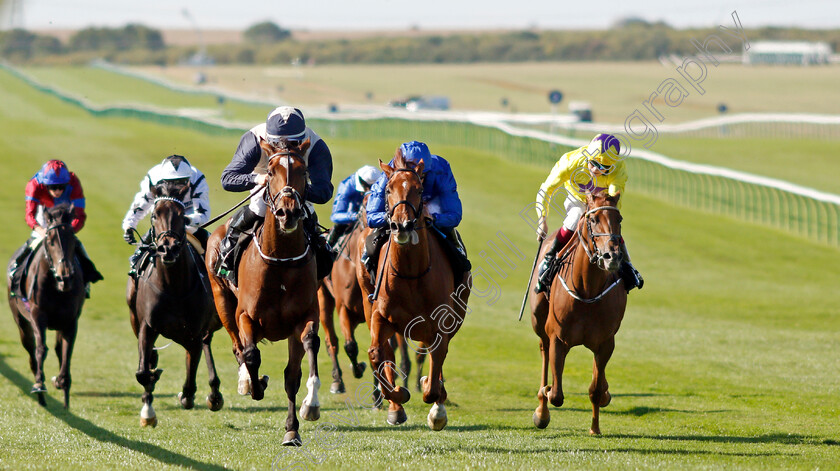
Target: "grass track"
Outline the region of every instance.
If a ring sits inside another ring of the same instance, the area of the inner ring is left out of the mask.
[[[280,456],[279,467],[298,461],[326,469],[482,469],[830,469],[840,462],[840,410],[835,401],[840,389],[840,315],[834,295],[840,274],[840,252],[765,228],[722,217],[677,208],[631,193],[623,205],[625,238],[648,283],[643,291],[633,293],[608,374],[614,401],[602,414],[603,438],[587,436],[590,410],[586,389],[591,375],[591,353],[574,348],[567,362],[565,379],[566,405],[553,411],[549,429],[537,432],[531,423],[539,370],[537,340],[527,323],[514,321],[529,260],[522,261],[499,282],[502,296],[493,306],[474,296],[466,323],[452,344],[446,367],[450,397],[449,426],[440,434],[425,427],[427,408],[415,393],[407,408],[409,423],[397,430],[384,425],[385,413],[354,408],[358,421],[348,426],[339,419],[347,414],[343,396],[324,394],[321,426],[335,425],[333,432],[316,441],[313,424],[305,423],[300,432],[311,441],[304,455]],[[45,410],[27,394],[32,381],[8,308],[0,308],[0,434],[0,467],[9,469],[270,468],[281,449],[286,403],[281,384],[285,345],[263,345],[264,370],[273,380],[261,403],[235,394],[235,365],[226,334],[220,332],[214,345],[226,403],[224,410],[212,414],[200,403],[192,412],[177,408],[175,397],[183,380],[183,353],[177,345],[161,351],[161,367],[166,370],[157,388],[158,429],[145,430],[138,427],[141,388],[134,379],[137,355],[123,297],[128,247],[122,242],[119,224],[144,171],[169,153],[184,153],[210,177],[214,213],[239,199],[222,191],[215,180],[236,146],[238,135],[210,135],[123,119],[93,119],[85,113],[37,93],[6,74],[0,72],[0,154],[7,184],[0,188],[0,208],[11,223],[0,234],[0,253],[9,255],[26,237],[22,193],[26,181],[46,158],[61,157],[82,177],[88,200],[89,223],[79,235],[106,277],[84,309],[74,359],[71,411],[62,411],[54,390]],[[517,216],[549,169],[518,165],[466,149],[436,146],[431,147],[452,161],[466,212],[463,230],[476,266],[493,272],[478,254],[500,229],[529,257],[534,247],[530,232]],[[390,156],[398,142],[365,141],[330,141],[336,163],[335,182],[365,162]],[[353,380],[344,368],[351,392],[371,379]],[[46,375],[55,375],[57,364],[51,348]],[[199,370],[199,397],[206,392],[206,371]],[[328,377],[328,360],[320,354],[321,376]],[[360,345],[365,346],[369,336],[360,331]]]

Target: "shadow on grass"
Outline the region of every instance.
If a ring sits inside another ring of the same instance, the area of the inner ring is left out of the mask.
[[[63,408],[63,403],[46,394],[47,405],[44,409],[56,418],[64,422],[69,426],[100,442],[110,443],[145,455],[164,464],[183,467],[191,469],[202,470],[223,471],[224,467],[194,460],[190,458],[170,451],[155,445],[125,438],[118,435],[68,411]],[[20,389],[25,395],[32,397],[32,407],[38,407],[36,396],[28,393],[32,383],[5,362],[4,356],[0,355],[0,373]],[[71,391],[71,399],[76,394]]]
[[[697,455],[704,455],[748,457],[769,456],[797,456],[793,453],[765,452],[724,452],[717,450],[673,449],[654,449],[632,448],[601,448],[597,447],[589,448],[582,447],[565,450],[565,451],[577,453],[583,452],[596,453],[602,455],[605,453],[617,453],[638,454],[645,455],[649,454],[699,456]],[[470,453],[482,452],[508,455],[506,454],[513,454],[555,453],[564,451],[562,447],[524,448],[520,449],[516,448],[490,447],[483,447],[465,448]],[[607,437],[598,437],[602,439]]]
[[[142,389],[138,392],[113,392],[91,391],[73,391],[71,394],[76,397],[110,398],[140,398],[142,395]]]
[[[646,439],[664,441],[691,441],[736,444],[782,444],[789,445],[812,444],[829,444],[824,441],[820,441],[817,437],[793,434],[781,433],[773,433],[756,436],[709,435],[654,435],[632,434],[621,434],[611,435],[612,438],[629,439]]]

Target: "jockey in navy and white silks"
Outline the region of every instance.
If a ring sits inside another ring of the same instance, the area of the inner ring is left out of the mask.
[[[455,228],[460,224],[462,217],[462,206],[457,190],[457,185],[449,164],[443,157],[431,154],[426,144],[417,140],[401,144],[400,149],[406,162],[415,165],[422,160],[424,164],[423,190],[421,198],[433,224],[431,230],[443,235],[444,249],[449,256],[459,281],[461,274],[471,269],[471,264],[467,258],[466,251]],[[366,207],[368,225],[373,229],[366,243],[362,261],[373,274],[378,251],[385,239],[388,215],[386,207],[386,192],[388,177],[383,174],[372,187]],[[390,165],[394,163],[392,158]]]
[[[347,233],[356,222],[366,193],[370,191],[371,185],[379,179],[383,172],[373,166],[367,165],[360,168],[355,172],[341,181],[336,192],[330,220],[334,223],[327,243],[334,245],[343,234]]]
[[[183,203],[185,208],[186,228],[187,232],[195,237],[205,250],[209,234],[207,230],[199,227],[210,219],[209,186],[203,173],[189,163],[187,159],[180,155],[170,155],[159,164],[152,167],[140,183],[140,189],[136,194],[131,205],[122,222],[123,238],[128,244],[136,244],[135,232],[138,224],[153,208],[155,199],[151,192],[151,188],[164,182],[170,182],[178,187],[184,187]],[[146,247],[140,246],[130,258],[130,275],[136,275],[136,264]],[[148,235],[142,238],[147,245],[150,241]]]
[[[458,226],[462,217],[462,206],[457,191],[457,185],[449,164],[444,158],[431,154],[426,144],[418,141],[412,141],[402,144],[400,148],[407,163],[415,165],[423,159],[425,172],[422,197],[423,202],[433,220],[435,226],[446,232]],[[382,175],[372,187],[370,196],[366,208],[368,225],[373,228],[385,227],[387,221],[386,200],[385,192],[388,179],[386,175]],[[389,165],[394,165],[392,160]]]
[[[309,138],[310,145],[303,157],[308,169],[308,180],[304,197],[311,216],[304,219],[304,226],[316,246],[316,254],[319,258],[319,273],[326,264],[325,257],[332,257],[324,242],[316,236],[317,218],[310,203],[323,204],[329,201],[333,194],[332,175],[332,156],[326,143],[306,125],[304,115],[299,109],[288,106],[281,106],[269,113],[266,122],[256,125],[242,136],[231,162],[222,172],[221,183],[225,190],[233,192],[251,191],[252,195],[249,206],[244,207],[233,216],[224,239],[220,245],[219,265],[216,273],[225,276],[234,281],[233,264],[242,232],[252,227],[264,218],[267,207],[262,195],[267,179],[268,156],[264,155],[259,144],[261,139],[274,143],[282,141],[302,142]]]
[[[151,192],[151,188],[163,181],[182,181],[184,185],[189,185],[189,189],[184,196],[185,215],[187,219],[187,230],[190,234],[194,234],[202,224],[206,223],[210,217],[209,187],[204,174],[188,162],[183,156],[173,155],[166,158],[160,163],[151,168],[140,184],[140,190],[136,194],[132,203],[122,222],[122,229],[127,234],[132,234],[138,224],[154,206],[154,198]]]

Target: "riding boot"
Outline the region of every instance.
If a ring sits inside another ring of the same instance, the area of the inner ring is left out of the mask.
[[[8,275],[10,278],[26,259],[31,252],[30,244],[34,238],[30,238],[20,247],[19,247],[15,253],[13,262],[10,265],[8,269]]]
[[[95,265],[87,253],[81,241],[77,237],[76,241],[77,245],[76,254],[82,269],[84,281],[86,284],[91,283],[95,283],[104,279],[101,273],[96,269]]]
[[[130,268],[128,274],[128,275],[132,277],[136,277],[138,273],[138,264],[142,258],[143,254],[149,250],[149,245],[151,234],[151,229],[145,235],[141,236],[140,240],[140,244],[138,244],[136,249],[129,259]]]
[[[349,226],[348,224],[335,224],[329,234],[327,241],[330,247],[335,247],[341,236],[345,234]]]
[[[315,252],[317,272],[317,280],[321,280],[330,274],[335,259],[335,255],[327,241],[318,231],[318,223],[317,216],[313,211],[310,216],[304,219],[304,228],[311,244]]]
[[[454,249],[454,253],[457,259],[456,263],[458,266],[457,272],[458,271],[456,279],[459,281],[463,273],[472,269],[471,263],[468,258],[465,246],[457,230],[454,227],[449,230],[444,232],[444,233]]]
[[[644,284],[644,280],[641,275],[632,264],[630,260],[629,254],[622,238],[621,245],[625,256],[619,268],[619,275],[623,281],[625,288],[628,293],[634,288],[642,289]]]
[[[544,292],[550,287],[554,272],[553,267],[558,252],[567,244],[574,232],[570,231],[563,226],[554,238],[539,267],[537,282],[534,291],[538,294]]]
[[[375,279],[379,252],[382,246],[387,239],[388,233],[385,227],[381,227],[373,229],[365,241],[365,249],[362,254],[361,261],[367,270],[371,277],[371,280]]]
[[[232,219],[225,236],[219,247],[220,254],[218,259],[216,272],[219,276],[225,277],[234,283],[235,279],[235,262],[241,249],[241,242],[246,242],[247,238],[241,236],[244,232],[251,228],[262,219],[262,218],[250,210],[248,206],[244,206],[236,213]]]

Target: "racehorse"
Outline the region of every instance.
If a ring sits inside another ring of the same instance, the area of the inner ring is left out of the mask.
[[[320,417],[318,394],[320,383],[318,376],[317,355],[320,343],[318,336],[318,286],[314,249],[302,227],[304,212],[309,210],[304,205],[307,180],[307,167],[304,156],[310,144],[309,138],[300,144],[279,143],[275,146],[261,138],[260,146],[267,160],[267,182],[260,191],[268,209],[264,221],[243,253],[238,270],[238,287],[215,274],[213,269],[219,256],[218,248],[226,230],[224,224],[213,233],[208,243],[206,263],[210,271],[214,297],[222,322],[232,339],[234,353],[240,366],[238,390],[240,394],[251,394],[252,399],[261,401],[268,383],[268,376],[258,377],[261,358],[257,343],[264,339],[275,341],[288,339],[289,358],[285,372],[285,388],[289,403],[283,445],[301,446],[295,400],[301,381],[301,361],[306,350],[309,364],[308,393],[302,402],[299,415],[306,420],[314,421]]]
[[[388,341],[396,333],[404,334],[407,340],[425,345],[421,350],[430,353],[429,374],[421,380],[424,401],[432,406],[426,422],[434,430],[442,430],[448,421],[444,404],[448,396],[443,383],[442,369],[451,339],[457,332],[464,320],[470,289],[468,281],[470,273],[466,272],[461,280],[455,279],[451,264],[440,242],[430,231],[434,230],[422,201],[424,164],[422,160],[415,166],[408,165],[399,149],[396,154],[393,167],[380,162],[380,166],[387,176],[386,198],[387,220],[390,231],[388,242],[380,249],[376,279],[372,280],[361,264],[357,267],[357,275],[362,288],[366,320],[371,332],[371,346],[368,351],[374,375],[383,386],[382,394],[389,402],[388,423],[392,425],[402,424],[407,419],[403,404],[411,398],[407,387],[396,386],[395,379],[396,369],[394,353]],[[360,255],[364,248],[364,237],[356,248]]]
[[[159,335],[172,340],[186,349],[186,380],[178,397],[183,409],[193,409],[196,390],[196,374],[203,350],[208,368],[211,392],[206,398],[207,407],[213,411],[221,410],[224,402],[211,350],[213,333],[222,327],[216,313],[206,269],[202,259],[187,239],[185,212],[183,200],[187,187],[170,187],[165,183],[151,188],[155,203],[151,213],[151,228],[146,269],[139,270],[136,277],[129,277],[126,290],[126,296],[132,328],[138,340],[139,362],[136,379],[146,389],[142,396],[141,426],[157,426],[157,418],[152,403],[155,386],[162,372],[157,366],[159,354],[153,345]]]
[[[340,239],[336,248],[337,256],[329,276],[324,279],[319,288],[320,321],[324,329],[327,349],[333,363],[332,375],[334,379],[329,392],[338,394],[346,392],[338,359],[338,339],[335,331],[333,313],[337,310],[342,332],[345,339],[344,349],[351,362],[354,378],[361,378],[367,366],[365,362],[358,362],[358,346],[355,336],[355,330],[358,325],[365,322],[365,317],[361,290],[356,274],[356,266],[358,262],[358,252],[352,249],[358,245],[362,231],[367,228],[364,208],[369,195],[365,195],[358,218],[346,235]],[[392,340],[392,347],[397,344],[402,351],[400,367],[405,374],[405,383],[406,387],[411,368],[407,344],[399,333]],[[374,389],[374,404],[381,403],[380,389]]]
[[[76,240],[71,224],[74,210],[72,205],[61,204],[44,210],[47,227],[46,234],[40,243],[42,248],[33,251],[28,269],[21,265],[17,270],[25,270],[20,282],[22,297],[14,295],[11,279],[7,280],[9,306],[19,330],[22,343],[29,355],[31,369],[35,381],[30,392],[37,394],[40,406],[46,406],[44,376],[44,362],[47,354],[46,333],[47,329],[57,331],[55,348],[58,355],[60,373],[52,379],[54,388],[64,390],[64,407],[69,409],[69,394],[72,382],[70,371],[71,356],[77,332],[78,323],[85,297],[85,290],[81,266],[75,256]],[[16,260],[13,256],[9,266]]]
[[[537,428],[546,428],[550,419],[547,401],[556,407],[563,405],[562,376],[565,359],[570,349],[578,345],[584,345],[594,353],[593,380],[588,390],[593,412],[590,434],[600,435],[599,409],[608,405],[611,399],[604,370],[614,350],[614,339],[624,315],[628,295],[616,273],[624,257],[621,247],[621,215],[616,206],[620,195],[613,197],[601,193],[587,195],[587,210],[578,223],[576,234],[561,252],[561,265],[549,291],[550,295],[531,293],[532,326],[539,337],[542,360],[541,384],[538,394],[539,404],[532,418]],[[553,376],[553,385],[547,385],[549,365]],[[539,257],[544,255],[550,243],[545,242]],[[532,276],[532,287],[537,280],[535,272]],[[552,241],[552,235],[545,241]]]

